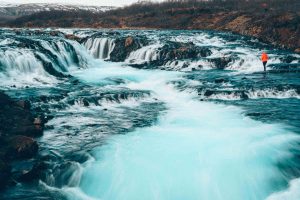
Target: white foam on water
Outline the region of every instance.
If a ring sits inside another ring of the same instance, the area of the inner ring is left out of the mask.
[[[175,91],[172,85],[166,84],[171,80],[180,78],[180,73],[157,71],[136,70],[131,68],[116,66],[109,69],[90,69],[78,76],[89,82],[98,82],[105,78],[112,76],[123,77],[129,81],[125,85],[131,89],[145,89],[153,91],[155,97],[161,101],[165,102],[168,109],[166,113],[161,115],[156,125],[146,128],[140,128],[131,133],[125,135],[113,136],[107,140],[107,144],[97,148],[92,152],[96,160],[85,166],[79,189],[86,196],[80,195],[80,199],[86,199],[90,198],[103,199],[169,199],[238,200],[261,200],[266,198],[278,188],[284,188],[279,184],[285,179],[275,164],[290,157],[289,148],[300,137],[284,129],[281,125],[264,124],[253,120],[242,115],[242,111],[238,107],[217,105],[212,103],[200,102],[194,99],[196,94]],[[71,200],[75,193],[71,192],[69,196]]]
[[[271,98],[282,99],[291,98],[295,98],[300,99],[300,95],[293,89],[292,89],[281,91],[273,89],[266,89],[262,90],[258,89],[260,90],[253,90],[245,91],[245,95],[246,94],[248,98],[253,99]],[[210,95],[211,96],[205,97],[205,95],[204,94],[200,95],[204,98],[210,99],[229,100],[238,100],[242,99],[241,94],[242,93],[237,92],[236,94],[233,89],[231,93],[224,92],[223,93],[221,89],[218,93]],[[227,89],[225,90],[229,90],[231,89]]]
[[[17,87],[23,87],[27,85],[43,86],[48,85],[52,85],[58,83],[58,80],[54,77],[50,75],[45,71],[41,62],[36,59],[33,53],[27,50],[10,50],[10,49],[0,53],[0,62],[5,68],[0,72],[1,82],[1,86],[11,86],[13,85]]]
[[[290,181],[289,188],[283,191],[275,193],[269,196],[266,200],[299,200],[300,198],[300,180],[299,178],[297,179],[292,179],[294,180]]]
[[[158,51],[158,47],[159,48],[163,46],[159,43],[158,44],[148,45],[150,46],[145,46],[135,51],[131,52],[127,59],[126,58],[125,62],[130,63],[142,64],[143,63],[153,61],[159,59]]]
[[[110,56],[110,54],[113,50],[115,46],[115,40],[110,38],[89,38],[84,44],[84,45],[87,49],[91,55],[92,55],[96,58],[103,59],[108,59]]]

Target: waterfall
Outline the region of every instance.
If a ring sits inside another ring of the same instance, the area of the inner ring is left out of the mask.
[[[159,44],[154,44],[156,45],[151,45],[143,47],[135,51],[131,52],[129,56],[126,60],[127,63],[132,63],[139,64],[152,61],[159,59],[158,48],[162,46]]]
[[[0,51],[0,76],[2,81],[2,85],[10,85],[23,86],[23,84],[30,84],[39,82],[46,83],[51,83],[55,82],[54,77],[51,77],[44,69],[43,63],[37,59],[33,52],[26,50],[19,49],[19,50],[12,49],[4,51]]]
[[[48,84],[57,82],[55,77],[64,77],[69,74],[69,70],[73,68],[86,68],[87,62],[89,56],[81,45],[74,42],[70,42],[60,38],[51,40],[38,38],[31,38],[13,37],[1,43],[0,50],[0,76],[3,80],[3,85],[12,85],[21,86],[25,84]]]
[[[115,45],[114,40],[115,39],[105,38],[89,38],[84,44],[84,45],[86,48],[90,53],[90,54],[94,56],[94,58],[104,59],[108,59],[110,56],[110,54],[113,50]]]

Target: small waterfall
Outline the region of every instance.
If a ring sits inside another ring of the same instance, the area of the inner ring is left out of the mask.
[[[28,50],[18,49],[20,50],[10,49],[12,50],[0,51],[0,76],[2,80],[2,85],[18,85],[22,86],[24,84],[28,84],[40,82],[45,83],[51,83],[55,82],[54,77],[50,76],[44,69],[43,63],[37,59],[33,52]]]
[[[64,41],[52,42],[45,41],[41,41],[41,45],[45,50],[49,51],[47,54],[57,59],[55,61],[58,66],[59,66],[61,71],[65,72],[69,71],[66,69],[69,67],[76,66],[79,62],[79,60],[77,56],[77,52],[75,51],[74,47]]]
[[[13,37],[9,39],[9,43],[0,47],[0,76],[3,80],[1,85],[10,85],[21,86],[25,84],[49,84],[57,82],[55,77],[64,77],[69,74],[69,69],[74,68],[81,68],[86,66],[89,55],[84,53],[85,49],[81,45],[61,39],[62,38],[50,40],[42,38],[31,38]]]
[[[92,55],[96,58],[103,59],[108,59],[110,56],[110,54],[113,50],[115,45],[114,40],[115,39],[105,38],[90,38],[83,44],[90,53]]]
[[[158,48],[162,46],[159,44],[154,44],[156,45],[151,45],[143,47],[133,52],[131,52],[129,56],[126,60],[127,63],[131,63],[140,64],[147,62],[153,61],[159,59]]]
[[[0,56],[0,61],[1,71],[11,72],[14,71],[18,71],[22,73],[32,73],[35,71],[42,71],[43,67],[41,62],[37,60],[32,52],[24,50],[7,50],[5,51],[1,51]],[[6,68],[3,67],[5,66]]]

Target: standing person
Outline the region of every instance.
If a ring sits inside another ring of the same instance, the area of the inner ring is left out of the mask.
[[[263,63],[264,69],[265,73],[266,71],[266,65],[268,60],[268,56],[264,51],[261,56],[261,59]]]

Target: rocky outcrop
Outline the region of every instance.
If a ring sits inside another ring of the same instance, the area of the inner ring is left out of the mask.
[[[199,57],[206,57],[210,55],[211,55],[212,52],[207,48],[194,45],[192,42],[188,43],[174,42],[168,42],[168,43],[164,45],[160,50],[159,48],[159,56],[162,60],[167,61],[174,60],[193,59],[195,59]]]
[[[16,135],[18,136],[14,136],[8,140],[7,141],[7,148],[6,157],[11,159],[26,158],[32,158],[38,151],[38,145],[36,141],[32,138],[20,135]]]
[[[81,42],[81,38],[75,35],[71,34],[65,34],[65,38],[70,40],[74,40],[78,42]]]
[[[125,60],[129,55],[131,52],[136,50],[144,46],[148,43],[147,39],[144,37],[139,37],[127,36],[129,37],[125,37],[117,38],[115,41],[115,46],[113,50],[110,55],[110,61],[116,62],[120,62]]]
[[[165,45],[159,48],[158,47],[157,54],[158,54],[156,59],[140,64],[131,64],[131,66],[138,68],[152,68],[165,65],[166,63],[181,60],[197,60],[197,59],[209,56],[213,53],[211,51],[209,48],[205,47],[196,46],[195,44],[191,42],[187,43],[179,42],[168,41]]]
[[[11,171],[14,166],[13,162],[17,160],[23,160],[30,159],[34,158],[37,154],[38,150],[38,143],[32,138],[42,135],[43,131],[43,122],[39,117],[35,117],[31,110],[30,111],[31,106],[29,101],[25,100],[14,101],[7,95],[0,91],[0,157],[0,189],[4,187],[7,184],[13,182],[11,178],[15,174],[20,174],[24,173],[17,170]],[[33,163],[38,162],[34,159]]]

